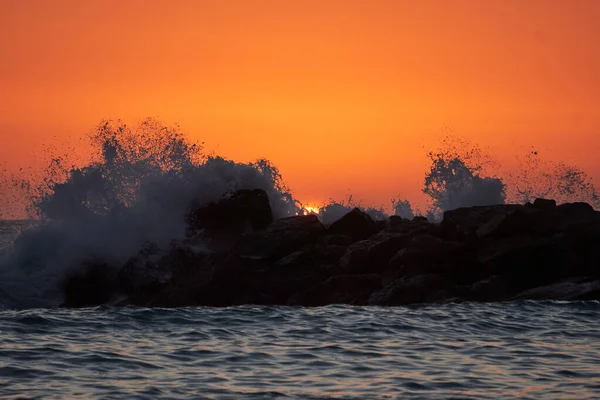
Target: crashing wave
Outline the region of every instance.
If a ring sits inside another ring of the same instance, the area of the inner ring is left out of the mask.
[[[0,260],[0,301],[29,305],[55,305],[60,303],[59,282],[68,272],[90,262],[99,260],[108,265],[121,265],[150,243],[160,252],[186,237],[186,214],[191,203],[209,204],[242,189],[262,189],[267,193],[274,218],[279,218],[304,213],[302,206],[285,185],[276,167],[264,159],[251,163],[240,163],[203,153],[202,144],[191,141],[175,127],[167,127],[154,120],[147,120],[136,126],[130,126],[118,121],[104,121],[90,136],[93,151],[90,161],[78,167],[61,157],[53,157],[42,179],[9,179],[11,183],[26,192],[31,214],[42,222],[19,234]],[[524,203],[538,197],[552,197],[560,202],[586,201],[598,208],[600,204],[596,189],[587,175],[579,169],[567,165],[542,162],[537,152],[533,151],[524,158],[517,170],[502,174],[494,161],[477,147],[464,140],[447,137],[438,151],[429,153],[430,167],[425,176],[423,192],[430,197],[430,206],[426,213],[429,219],[439,220],[443,212],[454,208],[510,202]],[[351,196],[345,201],[332,201],[320,209],[318,214],[323,223],[331,224],[356,206],[378,221],[388,217],[383,209],[354,204]],[[395,214],[408,219],[421,214],[408,200],[400,198],[392,200],[392,208]],[[196,246],[194,251],[207,251],[201,246]]]
[[[57,303],[58,299],[58,282],[70,270],[87,261],[99,259],[109,264],[121,264],[134,255],[148,242],[166,250],[173,241],[184,240],[186,231],[185,215],[191,202],[210,203],[241,189],[262,189],[268,194],[274,216],[283,217],[296,214],[301,207],[283,183],[277,168],[264,159],[251,163],[238,163],[218,157],[202,155],[201,146],[191,142],[176,129],[168,128],[153,120],[149,120],[136,127],[131,127],[120,122],[103,122],[90,137],[97,152],[93,161],[83,168],[67,167],[56,158],[52,160],[51,177],[36,185],[29,185],[29,193],[36,215],[43,223],[19,235],[1,262],[0,275],[3,290],[7,295],[27,303],[34,299]]]

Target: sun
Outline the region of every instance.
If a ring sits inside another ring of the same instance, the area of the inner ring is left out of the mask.
[[[305,214],[318,214],[320,210],[320,208],[316,206],[306,205],[308,206],[304,206],[303,209]]]

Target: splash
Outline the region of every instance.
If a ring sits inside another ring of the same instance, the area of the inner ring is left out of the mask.
[[[327,204],[320,208],[318,215],[319,219],[325,224],[331,224],[336,221],[355,208],[359,208],[375,220],[384,220],[389,217],[389,216],[382,207],[379,208],[370,206],[366,206],[354,201],[353,196],[349,195],[347,199],[340,201],[330,199]]]
[[[600,210],[600,196],[590,177],[578,167],[561,162],[555,162],[543,159],[538,151],[532,148],[525,152],[525,156],[516,156],[516,163],[501,164],[478,146],[460,137],[449,135],[442,140],[440,148],[434,152],[429,152],[430,166],[425,178],[423,192],[430,197],[430,205],[427,214],[430,219],[439,220],[444,211],[462,207],[509,203],[524,204],[539,198],[551,198],[559,203],[574,202],[586,202]],[[408,205],[400,203],[406,211]]]
[[[264,189],[269,196],[274,217],[282,217],[296,214],[300,206],[283,183],[277,168],[264,159],[251,163],[238,163],[215,156],[207,156],[202,153],[202,144],[192,142],[176,128],[167,127],[154,120],[147,120],[137,126],[129,126],[119,121],[105,121],[89,136],[95,152],[90,162],[81,168],[64,162],[61,157],[53,157],[42,182],[19,183],[21,189],[25,189],[32,205],[30,212],[44,222],[21,234],[1,262],[0,277],[4,293],[26,304],[34,300],[56,304],[61,301],[57,284],[69,270],[93,260],[100,260],[107,265],[121,265],[138,252],[146,243],[152,243],[160,249],[167,249],[172,243],[185,239],[185,213],[192,200],[200,204],[215,201],[239,189]]]
[[[524,203],[532,201],[536,198],[554,198],[558,203],[573,202],[586,202],[590,204],[596,209],[600,209],[600,200],[599,193],[592,180],[587,174],[578,167],[562,162],[556,162],[544,159],[538,150],[533,147],[526,152],[525,156],[517,158],[517,167],[510,171],[506,172],[508,198],[515,203]]]
[[[420,211],[413,210],[413,206],[411,204],[409,200],[398,197],[396,199],[392,199],[392,206],[394,211],[394,215],[399,216],[406,219],[413,219],[416,215],[420,215]]]
[[[497,204],[503,204],[506,198],[505,185],[500,177],[492,176],[486,176],[494,165],[493,160],[480,148],[461,138],[447,136],[443,141],[439,151],[427,153],[431,162],[429,170],[426,174],[423,191],[432,200],[428,213],[430,219],[440,219],[443,211],[464,207]]]

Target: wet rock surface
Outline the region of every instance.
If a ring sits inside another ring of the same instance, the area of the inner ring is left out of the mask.
[[[314,214],[273,220],[266,193],[259,190],[239,192],[221,201],[202,207],[192,205],[187,217],[188,238],[161,252],[150,245],[124,265],[117,266],[94,262],[63,279],[64,307],[76,307],[109,304],[157,307],[197,306],[226,306],[246,304],[315,306],[342,303],[346,304],[387,306],[446,301],[503,301],[525,299],[587,300],[600,298],[600,214],[584,203],[556,204],[553,200],[538,199],[533,204],[481,206],[447,211],[441,224],[433,224],[422,218],[407,220],[393,215],[386,221],[376,221],[356,208],[330,226],[324,226]]]

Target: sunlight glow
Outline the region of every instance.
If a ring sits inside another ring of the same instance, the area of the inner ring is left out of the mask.
[[[320,208],[316,206],[304,206],[303,209],[304,209],[306,214],[319,214],[320,210]]]

